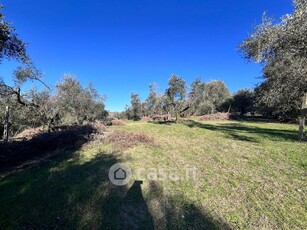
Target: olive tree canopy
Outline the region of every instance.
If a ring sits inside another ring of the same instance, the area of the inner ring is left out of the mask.
[[[0,63],[5,58],[9,59],[13,58],[19,61],[21,61],[25,63],[29,61],[29,59],[26,53],[26,46],[24,42],[20,39],[15,31],[15,29],[12,25],[11,23],[5,21],[4,19],[4,15],[0,12]],[[0,10],[2,10],[4,6],[0,4]]]
[[[264,15],[262,24],[257,26],[253,34],[243,41],[239,48],[244,53],[245,58],[264,64],[263,73],[264,81],[260,84],[256,90],[258,92],[257,97],[258,103],[274,109],[274,113],[279,114],[283,118],[295,117],[297,115],[301,105],[301,99],[304,93],[307,89],[307,0],[294,0],[294,12],[283,16],[280,20],[276,21]]]

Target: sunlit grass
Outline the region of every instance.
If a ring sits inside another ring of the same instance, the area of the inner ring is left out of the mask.
[[[121,206],[127,207],[125,196],[135,180],[142,180],[142,193],[139,198],[144,199],[155,228],[203,228],[207,223],[207,227],[246,229],[302,229],[307,225],[306,202],[306,185],[307,145],[296,141],[297,127],[293,125],[229,121],[213,122],[199,122],[195,120],[180,124],[158,124],[143,122],[130,122],[125,126],[114,127],[110,129],[121,129],[133,132],[141,132],[153,138],[157,145],[140,144],[129,148],[123,148],[114,144],[104,144],[96,142],[86,144],[81,149],[67,151],[64,156],[51,162],[3,178],[0,182],[0,226],[7,228],[99,228],[120,229]],[[198,168],[196,180],[185,180],[173,181],[169,180],[153,181],[142,175],[133,174],[133,180],[125,187],[115,187],[108,181],[108,170],[111,165],[118,162],[128,163],[134,173],[141,168],[148,169],[176,169],[179,175],[185,175],[185,166]],[[151,223],[147,222],[143,225],[148,229]],[[133,217],[129,216],[130,221],[133,226]],[[132,202],[131,207],[139,208]]]

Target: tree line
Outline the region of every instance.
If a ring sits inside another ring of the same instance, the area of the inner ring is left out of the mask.
[[[202,82],[199,78],[193,81],[189,87],[184,79],[174,74],[170,78],[168,82],[168,87],[164,93],[159,93],[155,87],[155,83],[149,84],[149,95],[143,102],[138,94],[134,93],[131,94],[131,105],[126,107],[125,112],[121,114],[121,117],[125,117],[129,119],[138,120],[144,116],[149,117],[166,115],[167,114],[177,120],[180,117],[199,116],[207,114],[212,114],[218,112],[236,112],[240,115],[243,115],[247,113],[254,113],[256,108],[254,106],[254,91],[249,89],[242,89],[232,95],[223,81],[215,80],[208,82]]]
[[[200,115],[217,111],[226,111],[227,107],[231,105],[231,111],[239,112],[241,115],[248,112],[255,112],[284,121],[295,121],[298,119],[302,105],[303,97],[307,90],[307,0],[293,0],[294,12],[290,14],[285,15],[278,19],[273,19],[264,14],[260,25],[256,26],[253,33],[244,40],[238,47],[246,60],[260,63],[264,66],[262,72],[262,82],[252,90],[243,89],[231,96],[224,83],[218,81],[214,81],[210,83],[204,83],[199,80],[195,80],[190,87],[190,91],[187,96],[185,83],[182,79],[173,75],[169,81],[169,87],[163,95],[159,95],[150,88],[150,96],[141,104],[140,99],[136,94],[131,95],[131,106],[126,109],[127,118],[138,118],[142,115],[151,114],[153,108],[157,107],[156,113],[173,112],[176,117],[182,112],[182,108],[189,106],[188,114],[193,115]]]
[[[43,128],[50,131],[56,126],[61,125],[83,124],[85,122],[91,122],[97,120],[103,120],[108,116],[108,112],[105,110],[104,97],[100,96],[97,91],[91,83],[84,88],[80,83],[73,75],[65,74],[61,82],[57,84],[54,91],[47,89],[40,91],[35,87],[31,88],[24,92],[20,92],[20,101],[18,100],[19,94],[18,96],[9,90],[6,92],[6,96],[0,98],[0,107],[4,108],[9,105],[10,115],[10,122],[9,127],[11,137],[26,128],[43,126]],[[3,125],[4,109],[1,109],[0,116],[0,120]],[[12,90],[16,90],[14,86]]]
[[[198,78],[188,87],[184,79],[176,75],[172,75],[169,80],[167,89],[162,93],[157,90],[154,84],[149,85],[149,95],[143,102],[138,94],[131,94],[131,105],[126,107],[124,112],[116,114],[112,113],[115,117],[132,119],[137,120],[144,116],[167,115],[177,119],[181,116],[196,116],[219,112],[232,112],[240,115],[258,113],[283,120],[297,120],[299,115],[303,96],[307,89],[307,0],[294,0],[294,12],[277,19],[271,19],[264,14],[262,23],[255,28],[254,32],[239,45],[239,50],[247,60],[259,62],[263,65],[262,82],[253,89],[242,89],[232,95],[224,82],[220,81],[203,82]],[[44,83],[42,73],[31,60],[28,54],[25,43],[21,40],[12,24],[6,21],[4,15],[0,12],[0,64],[5,59],[15,59],[20,65],[14,72],[12,78],[12,85],[7,84],[0,75],[0,122],[3,123],[4,111],[6,106],[10,106],[10,130],[12,135],[25,127],[46,126],[49,130],[53,125],[62,124],[80,124],[98,119],[102,120],[107,118],[108,114],[104,105],[104,97],[100,95],[92,84],[84,86],[72,75],[65,75],[61,82],[56,85],[54,90]],[[36,87],[23,91],[26,82],[35,82],[42,85],[43,91]],[[0,11],[4,7],[0,5]],[[3,125],[0,129],[1,134]]]
[[[35,65],[27,53],[26,45],[19,37],[11,23],[5,21],[4,15],[0,12],[0,64],[5,59],[14,59],[20,64],[13,72],[12,81],[11,85],[7,84],[0,75],[0,137],[3,132],[3,127],[5,107],[9,106],[10,115],[9,118],[9,134],[12,136],[26,128],[42,126],[49,130],[54,126],[61,125],[81,124],[85,122],[93,121],[98,119],[102,120],[106,118],[108,114],[105,108],[104,101],[104,97],[102,97],[91,83],[84,87],[73,75],[69,74],[64,75],[63,79],[55,86],[55,90],[51,90],[49,86],[42,81],[43,74]],[[35,82],[43,85],[43,90],[39,90],[36,84],[31,88],[24,90],[24,85],[29,82]],[[0,10],[4,8],[0,5]]]

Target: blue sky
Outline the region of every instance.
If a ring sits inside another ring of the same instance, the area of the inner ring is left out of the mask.
[[[152,82],[156,82],[162,92],[166,87],[169,77],[174,73],[182,77],[190,84],[196,77],[201,77],[206,82],[214,79],[223,80],[233,93],[241,88],[252,88],[260,80],[256,78],[261,75],[261,65],[247,62],[237,52],[237,45],[253,31],[253,26],[260,23],[263,12],[266,11],[268,15],[276,18],[293,11],[292,1],[288,0],[269,1],[265,0],[166,0],[47,0],[6,0],[1,3],[6,7],[3,11],[7,20],[12,22],[21,38],[28,44],[28,51],[33,61],[45,74],[44,79],[49,85],[55,85],[62,77],[64,73],[72,73],[84,84],[92,81],[100,93],[107,95],[106,108],[112,111],[121,111],[129,102],[131,92],[139,93],[144,100],[148,94],[148,85]],[[0,74],[8,83],[15,63],[4,61],[0,66]]]

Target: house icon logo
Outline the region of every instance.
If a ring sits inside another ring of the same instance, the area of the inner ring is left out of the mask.
[[[125,170],[121,168],[118,168],[114,173],[114,179],[119,180],[125,180],[127,176],[127,174]]]
[[[109,171],[109,178],[112,183],[118,186],[122,186],[128,184],[132,176],[132,173],[130,167],[126,164],[121,163],[117,163],[113,165],[112,165]]]

